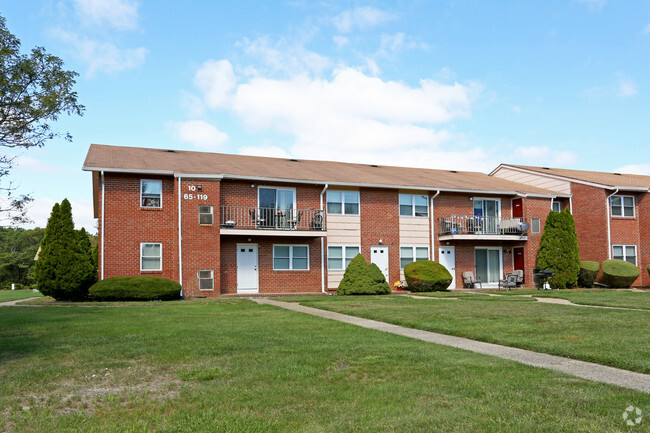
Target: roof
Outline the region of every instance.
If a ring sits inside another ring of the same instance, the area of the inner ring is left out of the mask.
[[[379,187],[452,190],[457,191],[555,196],[559,193],[502,179],[478,172],[438,170],[357,164],[330,161],[300,160],[203,152],[114,146],[91,144],[83,168],[87,171],[125,172],[173,175],[187,177],[213,176],[220,177],[338,185],[375,186]]]
[[[557,176],[573,180],[592,183],[611,189],[646,189],[650,188],[650,176],[630,174],[589,171],[555,168],[505,164],[501,164],[493,173],[497,171],[500,167],[512,167],[552,176]]]

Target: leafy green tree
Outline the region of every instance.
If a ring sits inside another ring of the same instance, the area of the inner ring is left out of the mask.
[[[580,255],[574,219],[568,209],[561,212],[550,212],[546,220],[537,256],[537,265],[539,269],[553,271],[554,275],[549,279],[549,283],[553,289],[573,288],[577,286],[580,267]]]
[[[29,285],[33,284],[33,280],[31,276],[34,263],[34,257],[44,234],[44,230],[40,228],[27,230],[22,228],[0,227],[0,288],[9,288],[13,282],[18,285]]]
[[[20,41],[7,29],[5,17],[0,16],[0,146],[9,149],[27,149],[33,147],[41,147],[49,140],[60,136],[71,142],[70,133],[63,134],[52,129],[51,123],[56,122],[61,114],[82,115],[85,107],[77,102],[77,93],[72,90],[75,83],[76,72],[64,70],[62,60],[55,56],[48,54],[43,47],[34,47],[29,55],[20,53]],[[12,196],[15,190],[11,183],[4,185],[0,184],[0,195],[10,198],[0,203],[0,220],[9,220],[13,222],[23,222],[28,220],[25,216],[27,203],[32,199],[26,195]],[[0,179],[8,174],[12,166],[16,153],[10,154],[0,152]]]
[[[87,297],[89,287],[96,281],[96,269],[93,264],[90,244],[86,230],[75,231],[72,216],[71,207],[68,200],[64,199],[60,205],[55,203],[45,231],[45,235],[41,244],[41,251],[35,267],[35,274],[39,290],[45,295],[53,297],[58,300],[81,300]]]

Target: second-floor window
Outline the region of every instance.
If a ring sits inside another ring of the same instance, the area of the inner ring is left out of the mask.
[[[552,204],[552,211],[555,212],[561,212],[561,203],[556,201],[555,200]]]
[[[400,216],[428,217],[428,200],[427,195],[407,194],[399,194],[399,206]]]
[[[213,206],[200,205],[199,208],[199,224],[202,225],[212,225],[213,223]]]
[[[633,196],[623,196],[615,195],[610,198],[611,208],[611,216],[628,217],[635,217],[635,205]]]
[[[327,210],[328,214],[337,215],[359,215],[359,205],[360,201],[359,196],[359,191],[339,191],[331,190],[327,192]]]
[[[148,180],[142,179],[140,183],[141,183],[141,207],[161,208],[162,184],[162,180]]]

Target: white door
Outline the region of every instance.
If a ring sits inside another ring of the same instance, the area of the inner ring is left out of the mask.
[[[444,246],[446,247],[439,247],[439,263],[445,267],[452,275],[452,281],[449,287],[453,289],[457,288],[456,287],[455,282],[455,273],[456,275],[455,266],[455,247]]]
[[[237,244],[237,293],[258,293],[259,289],[258,270],[258,244]]]
[[[377,265],[384,275],[387,281],[389,281],[389,273],[388,268],[389,264],[388,255],[388,247],[384,246],[371,246],[371,262]]]

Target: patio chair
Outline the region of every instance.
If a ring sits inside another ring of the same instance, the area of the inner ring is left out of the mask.
[[[464,287],[472,288],[476,288],[475,287],[477,283],[482,290],[482,283],[480,279],[474,277],[474,275],[472,271],[465,271],[467,272],[462,272]]]
[[[513,273],[511,274],[506,274],[505,279],[499,281],[499,287],[498,285],[499,290],[502,286],[505,288],[509,290],[513,288],[516,289],[517,285],[517,281],[518,275]]]
[[[514,270],[512,273],[516,275],[517,275],[517,279],[516,283],[518,287],[522,285],[524,280],[524,271],[522,270]]]
[[[291,218],[286,221],[290,224],[291,231],[292,230],[296,230],[301,220],[303,212],[301,211],[299,211],[295,217],[296,218]]]

